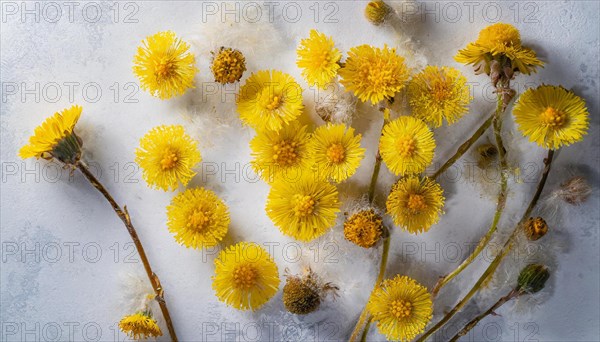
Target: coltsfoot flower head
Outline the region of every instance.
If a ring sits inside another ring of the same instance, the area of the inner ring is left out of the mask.
[[[292,76],[283,72],[274,70],[263,70],[252,74],[241,88],[237,103],[238,112],[242,121],[257,130],[280,130],[284,125],[296,119],[303,111],[303,106],[302,89]]]
[[[549,279],[550,275],[548,267],[538,264],[528,264],[520,273],[518,279],[518,289],[523,292],[530,293],[534,293],[538,292],[543,289],[547,280]]]
[[[309,38],[302,39],[297,49],[298,58],[296,63],[298,67],[302,69],[302,75],[306,80],[309,85],[315,85],[319,88],[324,89],[335,78],[340,67],[339,62],[342,56],[341,52],[336,48],[333,39],[313,29],[310,32]]]
[[[432,161],[434,156],[435,144],[432,132],[422,120],[408,116],[401,116],[384,127],[379,147],[382,158],[390,171],[397,175],[401,175],[414,174],[423,172]]]
[[[188,89],[194,87],[194,78],[195,74],[198,70],[195,66],[195,57],[189,50],[189,44],[176,37],[175,33],[169,31],[165,31],[149,36],[142,42],[142,46],[138,47],[137,52],[134,58],[134,64],[133,71],[140,81],[141,88],[148,91],[153,96],[163,99],[167,99],[172,97],[181,95]]]
[[[403,57],[398,55],[395,50],[386,46],[382,49],[367,45],[360,45],[351,49],[345,62],[345,66],[340,69],[339,73],[342,78],[340,82],[345,87],[347,91],[351,91],[356,96],[363,102],[370,101],[373,105],[384,99],[390,99],[394,97],[396,93],[404,88],[409,76],[409,71],[406,65]]]
[[[430,178],[421,178],[414,176],[401,178],[392,188],[387,200],[386,205],[388,214],[393,218],[395,224],[401,227],[411,233],[418,233],[429,230],[432,225],[438,222],[444,203],[443,191],[440,185]]]
[[[410,341],[419,334],[423,332],[426,326],[432,318],[433,306],[431,295],[426,288],[407,276],[396,275],[394,278],[384,280],[382,284],[374,290],[368,303],[367,307],[377,325],[380,332],[385,335],[387,339],[391,340]]]
[[[180,193],[172,199],[171,204],[167,207],[168,227],[170,232],[174,234],[177,242],[191,248],[200,249],[217,245],[227,233],[230,220],[228,209],[221,199],[212,191],[202,188],[192,188]]]
[[[275,225],[286,235],[302,241],[309,241],[321,236],[335,224],[336,216],[340,209],[340,205],[337,188],[325,180],[315,177],[307,169],[298,179],[290,180],[282,178],[276,179],[273,183],[267,200],[266,209],[267,214]]]
[[[255,243],[241,242],[222,251],[215,261],[215,273],[212,286],[219,300],[239,310],[256,310],[266,303],[277,292],[280,281],[277,266],[267,251]]]
[[[375,245],[381,238],[383,231],[383,221],[381,216],[372,209],[366,209],[357,212],[350,216],[344,223],[344,235],[347,240],[363,248],[369,248]]]
[[[529,48],[522,46],[521,41],[520,32],[514,26],[504,23],[497,23],[487,27],[480,31],[478,39],[474,43],[469,43],[465,49],[459,51],[455,58],[457,62],[469,65],[473,65],[478,73],[484,72],[490,76],[493,61],[500,63],[498,68],[511,80],[514,70],[528,75],[533,72],[535,72],[537,67],[541,67],[544,63],[537,58],[535,51]],[[508,72],[504,70],[507,68]]]
[[[74,133],[74,128],[81,114],[82,110],[81,106],[75,105],[60,112],[56,112],[53,116],[49,117],[39,126],[35,128],[34,133],[29,139],[29,143],[21,148],[19,152],[19,156],[24,159],[33,157],[38,158],[51,159],[55,158],[64,163],[70,165],[75,165],[81,157],[81,148],[82,140]]]
[[[269,183],[278,178],[293,179],[303,172],[307,172],[311,164],[309,149],[310,136],[307,132],[307,126],[302,125],[296,121],[284,125],[282,129],[278,131],[273,131],[267,130],[258,132],[256,136],[251,140],[250,145],[252,152],[253,159],[251,164],[255,172],[260,175],[262,179]]]
[[[383,24],[392,11],[392,8],[383,1],[381,0],[376,0],[368,3],[366,7],[364,12],[365,16],[371,23],[375,25],[379,25]]]
[[[162,332],[156,321],[149,312],[139,312],[134,314],[123,317],[119,323],[120,330],[134,340],[146,339],[152,337],[157,337],[162,336]]]
[[[467,79],[456,69],[448,67],[427,66],[423,71],[413,77],[408,86],[408,91],[409,103],[412,109],[412,115],[424,121],[429,125],[433,127],[438,127],[442,125],[444,118],[450,125],[459,120],[468,110],[468,106],[472,98],[467,83]]]
[[[283,289],[283,302],[286,309],[293,314],[303,315],[313,312],[318,309],[322,301],[328,293],[332,292],[335,297],[338,287],[330,283],[323,283],[319,276],[309,268],[305,271],[303,275],[286,275],[286,283]]]
[[[163,125],[154,128],[147,133],[140,141],[140,147],[136,149],[136,163],[142,168],[144,180],[152,187],[166,191],[176,189],[179,183],[186,185],[192,177],[196,174],[192,168],[202,160],[197,146],[197,142],[184,132],[184,128],[180,125]]]
[[[343,124],[332,125],[328,124],[315,129],[309,148],[312,154],[312,160],[319,175],[327,179],[331,179],[336,182],[340,182],[352,176],[356,171],[364,157],[365,149],[360,147],[361,134],[354,134],[354,129]]]
[[[583,99],[571,92],[560,86],[542,85],[534,89],[530,87],[520,96],[513,110],[514,117],[520,131],[531,141],[546,149],[557,149],[581,141],[586,134],[589,126],[589,113]]]
[[[230,48],[221,47],[218,52],[210,52],[213,56],[211,70],[216,82],[223,84],[234,83],[240,80],[246,70],[245,56],[238,50]]]
[[[548,226],[546,222],[543,218],[539,217],[534,218],[532,217],[525,222],[524,229],[527,239],[531,241],[535,241],[539,239],[545,235],[548,231]]]

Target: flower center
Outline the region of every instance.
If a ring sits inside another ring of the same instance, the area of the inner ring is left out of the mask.
[[[162,170],[168,170],[173,168],[176,166],[178,159],[177,154],[167,148],[163,153],[163,155],[162,159],[160,163],[161,163]]]
[[[540,118],[544,125],[553,127],[558,128],[562,127],[566,122],[567,117],[565,113],[557,110],[551,107],[549,107],[541,114]]]
[[[273,157],[272,157],[274,161],[280,165],[287,166],[294,164],[296,161],[298,156],[296,150],[298,144],[295,142],[282,141],[272,147],[274,152]]]
[[[431,93],[434,99],[439,102],[443,102],[450,98],[450,91],[447,83],[446,83],[442,80],[441,80],[437,82],[431,87]]]
[[[266,108],[270,110],[274,110],[280,107],[281,101],[280,97],[276,96],[272,96],[269,103],[266,106]]]
[[[391,303],[390,308],[390,310],[393,316],[394,315],[397,319],[409,317],[411,313],[412,309],[412,307],[411,303],[403,300],[395,300]]]
[[[417,194],[410,194],[407,203],[407,207],[414,213],[419,212],[425,209],[426,208],[426,204],[424,196]]]
[[[327,156],[329,160],[336,164],[340,163],[344,160],[345,156],[345,151],[343,146],[339,143],[333,143],[327,150]]]
[[[414,138],[413,137],[405,136],[407,137],[402,137],[397,140],[397,146],[398,152],[402,157],[407,158],[408,158],[414,155],[416,147],[416,142]]]
[[[250,265],[244,264],[245,265],[240,265],[235,268],[233,274],[233,281],[236,288],[248,289],[256,284],[258,274],[256,268]]]
[[[164,78],[169,77],[173,74],[175,69],[175,64],[167,58],[163,58],[156,64],[155,69],[155,74],[157,77]]]
[[[304,195],[306,196],[299,195],[295,195],[295,204],[294,211],[296,216],[305,217],[313,214],[315,207],[315,201],[312,196]]]
[[[189,214],[188,220],[187,227],[190,228],[200,231],[204,229],[208,224],[209,220],[209,216],[207,212],[204,212],[200,210],[194,210],[194,211],[190,216]]]
[[[323,68],[327,67],[330,63],[332,58],[331,57],[329,51],[323,51],[321,54],[317,55],[316,60],[315,58],[315,63],[317,67],[321,67]]]

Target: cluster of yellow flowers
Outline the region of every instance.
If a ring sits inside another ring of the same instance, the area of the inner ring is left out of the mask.
[[[432,163],[436,146],[432,129],[455,123],[467,113],[471,97],[465,77],[456,69],[446,66],[428,66],[414,75],[394,48],[362,45],[350,49],[345,60],[331,37],[312,29],[308,38],[301,40],[297,52],[297,64],[308,84],[323,88],[340,77],[339,83],[362,102],[386,107],[383,128],[378,147],[377,162],[383,161],[391,173],[400,177],[390,190],[385,206],[389,215],[397,226],[413,234],[425,232],[438,222],[444,206],[443,190],[433,177],[425,177],[425,170]],[[355,174],[365,155],[360,134],[347,125],[327,123],[313,130],[301,120],[305,112],[302,87],[291,75],[277,70],[261,70],[251,74],[240,87],[236,105],[241,121],[257,131],[250,144],[253,169],[271,186],[265,209],[268,216],[283,234],[301,241],[310,241],[323,235],[335,225],[341,206],[337,185]],[[522,94],[512,112],[523,135],[544,148],[555,149],[581,140],[588,127],[588,112],[582,99],[563,87],[543,85]],[[266,250],[253,242],[241,242],[223,249],[215,261],[214,290],[220,300],[239,310],[257,310],[278,292],[280,281],[278,267]],[[170,191],[186,186],[195,175],[194,167],[202,160],[197,142],[179,125],[152,128],[141,140],[134,159],[143,170],[143,178],[150,187]],[[196,69],[194,55],[189,52],[189,45],[169,31],[158,33],[144,40],[135,57],[133,70],[144,89],[154,96],[165,99],[182,94],[193,86]],[[427,289],[408,277],[399,275],[382,282],[372,294],[367,307],[381,332],[391,339],[409,340],[422,333],[432,316],[432,298]],[[187,247],[199,249],[220,244],[228,232],[230,219],[228,206],[213,191],[202,188],[188,188],[174,197],[167,209],[167,226],[177,242]],[[513,78],[515,72],[529,74],[543,64],[531,49],[521,46],[519,30],[507,24],[495,24],[481,31],[479,38],[456,56],[458,62],[475,65],[478,71],[494,74],[496,61],[510,67],[501,77]],[[55,158],[69,165],[77,165],[81,156],[81,141],[73,131],[82,111],[81,107],[74,106],[49,118],[40,126],[19,153],[22,158]],[[387,230],[380,215],[371,208],[351,216],[345,223],[346,238],[363,248],[373,247]],[[213,54],[212,71],[218,83],[238,82],[246,69],[245,58],[239,50],[222,48]],[[132,337],[158,336],[162,334],[151,314],[140,312],[122,319],[119,326]],[[404,89],[410,114],[391,119],[388,105]]]

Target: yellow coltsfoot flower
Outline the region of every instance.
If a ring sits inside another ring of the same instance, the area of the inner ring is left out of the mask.
[[[469,43],[465,49],[459,51],[455,58],[456,61],[467,65],[474,65],[477,72],[484,72],[490,76],[492,67],[491,62],[494,61],[499,62],[501,69],[508,67],[511,71],[508,77],[512,79],[512,72],[517,71],[528,75],[533,72],[535,72],[537,67],[541,67],[544,63],[537,58],[535,51],[529,48],[522,46],[521,41],[520,32],[514,26],[504,23],[497,23],[487,27],[480,31],[478,39],[474,43]]]
[[[344,235],[347,240],[355,244],[364,248],[369,248],[374,246],[381,238],[383,231],[383,218],[373,209],[365,209],[352,214],[344,223]]]
[[[380,25],[384,23],[387,18],[393,11],[391,7],[381,0],[376,0],[368,3],[366,7],[364,12],[365,16],[372,24],[376,25]]]
[[[307,172],[311,162],[309,150],[310,135],[307,131],[307,126],[303,126],[295,120],[289,124],[284,125],[282,129],[278,131],[273,131],[267,130],[258,132],[256,136],[251,140],[250,145],[252,152],[253,159],[251,164],[255,172],[260,175],[262,179],[269,183],[278,178],[282,177],[287,180],[294,179],[299,176],[302,172]]]
[[[134,340],[146,339],[152,337],[157,337],[162,336],[162,332],[156,321],[152,316],[152,315],[146,312],[139,312],[135,314],[123,317],[119,323],[120,330]]]
[[[275,70],[263,70],[252,74],[240,89],[240,93],[237,100],[237,107],[241,120],[246,124],[257,130],[280,130],[284,125],[294,120],[301,115],[303,108],[302,88],[298,84],[291,75]]]
[[[76,105],[55,114],[47,119],[39,126],[35,128],[34,133],[29,139],[29,143],[21,148],[19,152],[19,156],[24,159],[33,157],[38,158],[51,159],[55,158],[64,163],[70,165],[75,165],[81,157],[81,139],[74,133],[74,128],[81,114],[82,110],[81,106]]]
[[[312,160],[317,173],[327,179],[331,179],[338,183],[352,176],[356,171],[364,157],[365,149],[360,147],[361,135],[359,134],[355,135],[353,127],[347,127],[343,124],[327,124],[316,129],[313,135],[310,146],[310,150],[312,154]]]
[[[390,171],[397,175],[403,175],[420,173],[424,171],[433,159],[435,147],[435,141],[431,131],[424,122],[419,119],[407,116],[402,116],[384,126],[380,142],[379,149],[382,158]]]
[[[213,56],[211,70],[216,82],[223,84],[234,83],[240,80],[246,70],[245,57],[239,50],[230,48],[221,47],[218,52],[210,52]]]
[[[219,300],[239,310],[256,310],[266,303],[277,292],[280,281],[277,266],[265,249],[254,243],[240,242],[221,251],[215,262],[215,274],[212,278],[213,282],[212,286]]]
[[[313,29],[310,32],[310,38],[302,39],[297,49],[297,66],[302,69],[302,75],[306,80],[309,85],[315,85],[319,88],[324,89],[335,78],[340,67],[339,62],[342,56],[341,52],[336,48],[332,38]]]
[[[589,126],[589,114],[584,100],[561,86],[542,85],[534,89],[528,88],[519,98],[513,109],[513,115],[520,131],[531,141],[546,149],[557,149],[581,141],[586,134]]]
[[[266,210],[267,214],[275,225],[286,235],[302,241],[309,241],[321,236],[335,224],[336,216],[340,209],[340,205],[337,188],[325,180],[313,177],[312,173],[307,170],[295,180],[288,180],[281,178],[274,181],[267,199]]]
[[[143,177],[150,187],[161,189],[165,191],[176,189],[180,182],[185,186],[196,173],[193,171],[193,167],[201,161],[201,156],[197,146],[197,142],[184,132],[184,128],[180,125],[163,125],[154,128],[145,135],[140,141],[140,147],[136,149],[136,156],[135,161],[142,169],[143,173]]]
[[[384,99],[390,99],[394,97],[396,93],[403,89],[409,77],[409,71],[405,64],[404,58],[398,55],[395,49],[391,49],[386,46],[382,49],[373,47],[369,45],[360,45],[351,49],[343,67],[339,71],[341,78],[340,82],[346,89],[346,91],[350,91],[363,102],[370,101],[373,105]]]
[[[195,74],[198,70],[195,66],[195,57],[189,50],[189,44],[176,37],[175,33],[169,31],[165,31],[149,36],[142,42],[142,46],[138,47],[137,52],[134,58],[134,64],[133,71],[140,81],[141,88],[148,91],[151,95],[163,99],[167,99],[172,97],[181,95],[188,89],[194,87],[194,78]]]
[[[408,86],[408,91],[409,103],[412,110],[412,115],[424,121],[432,127],[438,127],[442,125],[444,118],[450,125],[459,120],[468,110],[468,105],[472,99],[466,78],[456,69],[449,67],[428,66],[422,71],[413,77]]]
[[[224,202],[212,191],[202,188],[192,188],[174,197],[167,208],[168,226],[170,232],[174,234],[177,242],[191,248],[200,249],[217,245],[223,239],[227,232],[230,221],[228,209]]]
[[[382,284],[374,290],[367,305],[369,311],[377,325],[379,331],[383,334],[390,340],[410,341],[423,332],[426,326],[432,318],[433,306],[431,295],[426,288],[407,276],[396,275],[394,278],[384,280]]]
[[[409,232],[414,234],[429,230],[432,225],[438,222],[444,203],[443,191],[440,185],[430,178],[421,178],[414,176],[402,178],[394,184],[386,202],[387,213],[393,218],[394,223]]]

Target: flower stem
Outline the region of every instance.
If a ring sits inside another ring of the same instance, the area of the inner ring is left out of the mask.
[[[172,341],[176,342],[178,341],[169,312],[164,297],[164,290],[158,277],[153,271],[151,267],[142,244],[132,223],[126,205],[122,209],[107,190],[91,172],[88,167],[83,161],[78,161],[76,166],[90,183],[105,197],[124,224],[134,243],[139,254],[145,270],[151,284],[155,292],[155,299],[159,304],[167,326]]]
[[[506,296],[502,297],[491,307],[487,310],[476,317],[472,320],[451,339],[450,338],[450,342],[456,342],[460,338],[464,336],[472,329],[484,318],[489,315],[494,313],[497,309],[510,300],[517,297],[523,293],[516,289],[512,289]]]
[[[544,160],[545,167],[535,193],[529,205],[518,224],[517,224],[500,252],[488,266],[486,269],[464,298],[459,301],[452,310],[445,315],[441,320],[418,339],[418,341],[424,341],[438,330],[452,318],[472,297],[480,288],[490,275],[491,276],[496,270],[501,262],[511,249],[515,238],[524,221],[526,220],[537,203],[543,190],[549,174],[554,154],[554,150],[549,150],[547,156]]]
[[[377,181],[381,166],[382,159],[379,148],[379,141],[377,145],[378,149],[375,158],[375,163],[373,172],[371,178],[370,184],[368,190],[368,199],[369,203],[373,204],[374,197]],[[384,126],[390,121],[386,118],[384,118],[381,131],[379,138],[380,139],[383,133]]]
[[[506,153],[502,139],[501,133],[502,127],[502,118],[505,108],[502,101],[501,94],[498,94],[498,102],[496,111],[493,119],[494,133],[499,154],[501,178],[500,190],[498,194],[496,210],[493,219],[492,223],[486,234],[482,237],[474,250],[459,266],[450,273],[440,278],[432,291],[432,296],[436,296],[440,290],[474,261],[487,245],[491,239],[493,235],[497,230],[499,222],[505,208],[507,195],[507,171],[508,167],[506,159]]]

